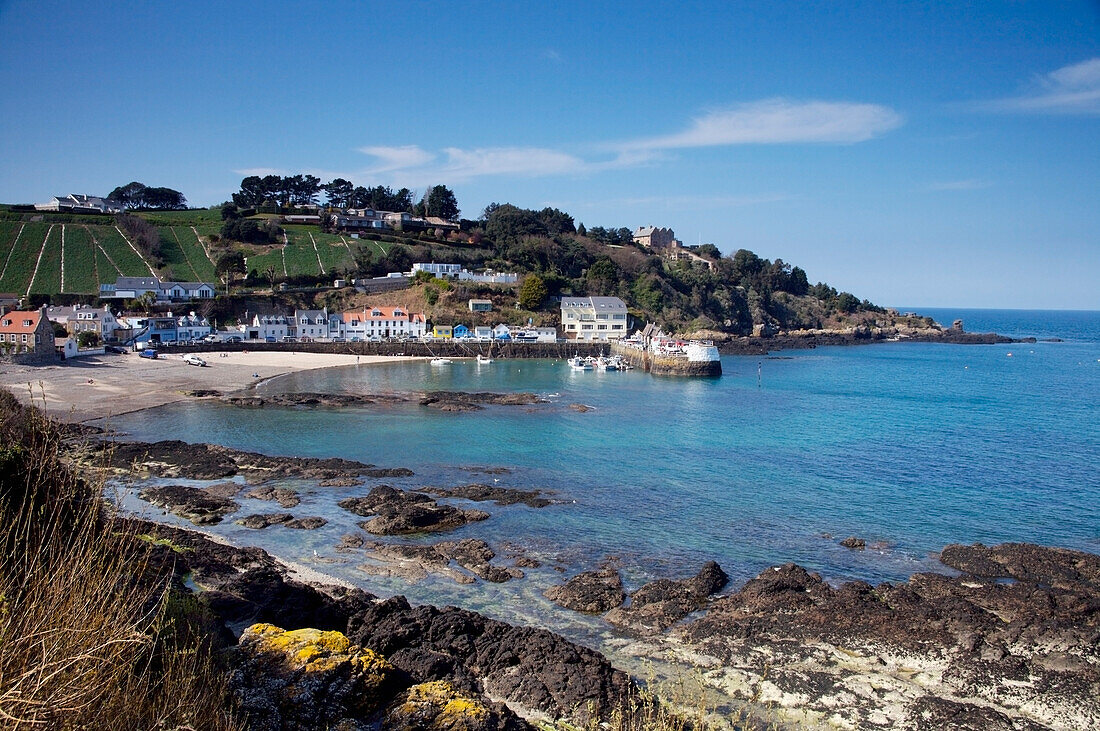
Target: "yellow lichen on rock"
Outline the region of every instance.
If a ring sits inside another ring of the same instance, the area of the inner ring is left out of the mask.
[[[413,686],[407,690],[405,700],[393,707],[386,718],[386,727],[402,731],[411,731],[415,729],[426,729],[430,731],[461,731],[465,729],[481,728],[490,715],[490,709],[479,700],[462,695],[446,681],[433,681]]]

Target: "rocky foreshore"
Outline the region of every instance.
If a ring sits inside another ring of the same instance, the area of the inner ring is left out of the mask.
[[[883,328],[857,327],[841,331],[835,330],[815,330],[787,331],[768,336],[740,337],[736,336],[728,337],[707,333],[714,341],[721,353],[729,355],[763,355],[774,351],[805,349],[829,346],[845,346],[887,342],[934,342],[964,345],[1027,343],[1037,342],[1035,338],[1017,339],[994,333],[974,333],[952,328]]]
[[[731,593],[716,596],[729,579],[713,562],[688,579],[659,579],[627,594],[615,568],[580,574],[547,594],[571,610],[599,613],[635,638],[625,652],[672,659],[728,699],[728,706],[777,723],[819,728],[990,729],[1080,729],[1100,726],[1100,555],[1025,544],[946,546],[940,558],[956,575],[922,573],[903,583],[874,586],[858,581],[833,586],[794,563],[770,568]],[[543,629],[515,626],[455,607],[412,606],[401,596],[381,600],[359,589],[298,581],[290,570],[260,549],[230,547],[187,530],[129,520],[135,533],[152,536],[190,580],[217,621],[241,636],[238,655],[246,665],[232,681],[246,707],[260,710],[276,729],[305,706],[333,725],[365,721],[355,699],[338,689],[365,683],[386,697],[370,706],[372,717],[410,707],[408,700],[432,689],[480,710],[474,715],[490,723],[459,728],[531,729],[526,719],[549,718],[585,724],[632,696],[633,682],[600,654]],[[490,581],[522,577],[522,572],[492,565],[493,553],[483,541],[460,540],[407,548],[401,558],[424,565],[456,562]],[[301,661],[273,663],[288,646]],[[375,668],[370,674],[341,675],[357,667]],[[307,694],[286,702],[291,685]],[[391,553],[402,546],[375,546]]]
[[[833,585],[796,564],[775,565],[730,593],[725,572],[712,561],[688,578],[661,578],[629,591],[614,564],[577,574],[545,594],[564,609],[598,616],[621,638],[616,647],[637,657],[676,658],[683,673],[695,673],[736,707],[754,707],[767,718],[810,726],[860,728],[1070,729],[1100,727],[1100,555],[1025,544],[951,546],[940,553],[945,573],[920,573],[901,583]],[[149,524],[141,529],[186,549],[177,556],[219,618],[238,633],[254,622],[268,622],[279,628],[341,632],[351,644],[380,654],[406,677],[405,694],[417,683],[440,682],[489,710],[495,698],[523,715],[537,713],[584,723],[591,708],[610,708],[630,689],[630,681],[602,656],[544,630],[518,628],[457,608],[414,607],[399,596],[382,602],[358,590],[297,584],[286,569],[260,549],[226,547],[185,530]],[[523,568],[539,566],[520,551],[500,559],[488,542],[469,537],[425,543],[423,537],[489,518],[484,511],[439,503],[434,497],[540,508],[554,503],[538,491],[474,484],[404,490],[379,484],[339,505],[367,519],[335,549],[340,556],[360,556],[362,575],[402,576],[413,582],[433,575],[465,584],[527,580]],[[239,517],[245,527],[314,529],[325,523],[321,517],[295,517],[296,491],[265,482],[275,476],[361,485],[363,478],[413,474],[404,468],[380,468],[354,461],[275,457],[208,445],[171,442],[103,444],[104,460],[119,473],[212,481],[206,488],[170,484],[144,488],[139,496],[200,525],[215,523],[254,500],[284,509]],[[379,542],[367,534],[397,536],[419,534],[414,542]],[[840,543],[857,551],[867,543],[853,536]],[[512,718],[502,706],[493,718]]]

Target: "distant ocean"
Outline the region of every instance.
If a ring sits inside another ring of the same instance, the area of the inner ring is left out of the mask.
[[[378,595],[406,594],[412,601],[457,604],[511,621],[534,622],[597,645],[614,635],[603,622],[554,607],[540,595],[544,588],[611,559],[631,589],[654,578],[691,576],[707,560],[716,559],[739,585],[768,566],[793,560],[833,580],[900,581],[917,571],[944,570],[933,556],[946,543],[1027,541],[1100,553],[1100,313],[913,308],[947,325],[961,317],[966,329],[1040,338],[1035,344],[980,346],[896,343],[778,352],[769,357],[724,357],[722,378],[710,380],[658,378],[641,373],[576,373],[559,361],[499,361],[487,367],[463,361],[442,369],[424,363],[360,366],[293,374],[260,386],[265,391],[373,392],[414,390],[535,391],[552,401],[545,408],[497,407],[474,413],[443,413],[412,405],[342,410],[240,409],[209,402],[187,402],[113,418],[112,425],[141,440],[180,439],[279,454],[342,457],[415,470],[415,478],[384,481],[405,488],[484,481],[551,492],[560,502],[545,508],[487,506],[492,518],[447,536],[485,538],[505,562],[520,551],[543,562],[519,581],[462,585],[433,577],[411,585],[402,579],[370,577],[356,568],[364,559],[334,552],[342,535],[356,531],[359,518],[336,507],[336,501],[368,490],[289,483],[304,494],[295,516],[320,515],[331,521],[319,531],[249,530],[228,521],[211,531],[347,579]],[[852,552],[837,543],[854,534],[875,547]],[[274,512],[275,505],[241,498],[247,512]],[[476,473],[483,467],[506,467],[505,474]],[[584,414],[567,408],[575,402],[593,407]],[[130,495],[127,506],[149,510]]]

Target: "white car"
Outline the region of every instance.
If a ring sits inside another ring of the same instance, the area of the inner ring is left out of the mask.
[[[183,356],[183,361],[188,364],[201,367],[208,366],[205,360],[196,354],[190,353]]]

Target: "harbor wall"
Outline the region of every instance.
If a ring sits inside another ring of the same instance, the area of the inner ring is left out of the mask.
[[[658,356],[647,351],[643,351],[616,343],[611,343],[611,353],[618,355],[635,367],[655,375],[716,377],[721,375],[722,369],[720,360],[705,362],[690,362],[687,358]]]

